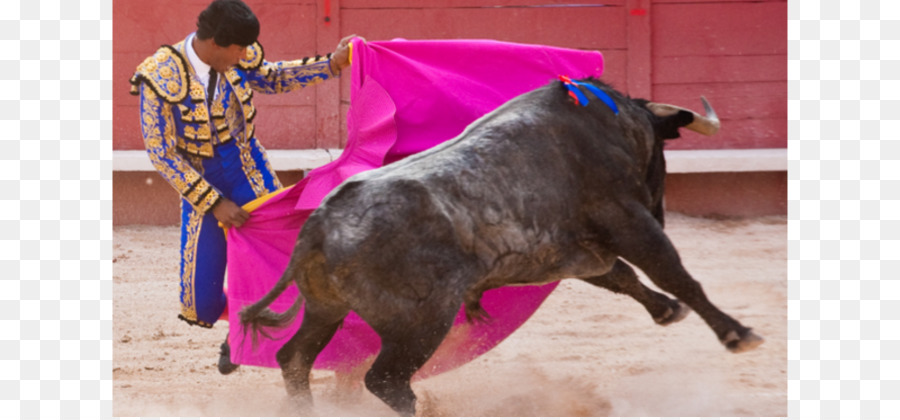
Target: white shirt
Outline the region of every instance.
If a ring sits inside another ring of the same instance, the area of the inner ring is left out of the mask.
[[[206,89],[208,88],[209,80],[209,73],[211,66],[203,62],[199,57],[193,48],[192,43],[196,33],[192,33],[188,38],[186,42],[186,50],[189,62],[196,72],[198,78]],[[218,91],[216,88],[213,99],[218,96]],[[221,79],[221,74],[216,77]]]

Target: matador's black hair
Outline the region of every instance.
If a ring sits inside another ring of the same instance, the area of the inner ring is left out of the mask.
[[[213,38],[217,45],[225,47],[235,44],[242,46],[247,46],[256,42],[260,31],[260,23],[250,8],[240,0],[214,0],[205,10],[201,12],[198,18],[196,36],[202,40]]]

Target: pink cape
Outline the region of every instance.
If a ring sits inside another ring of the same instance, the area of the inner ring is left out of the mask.
[[[275,353],[299,328],[302,315],[290,327],[274,332],[275,340],[261,338],[256,349],[240,325],[238,313],[244,307],[255,302],[271,289],[286,267],[301,226],[325,196],[347,178],[357,173],[379,167],[434,146],[460,134],[468,124],[512,98],[543,85],[560,75],[578,78],[601,75],[603,67],[602,55],[595,51],[582,51],[543,46],[476,40],[362,42],[353,40],[351,102],[347,118],[348,136],[346,149],[337,160],[312,171],[296,185],[288,188],[253,210],[247,223],[228,232],[228,314],[232,360],[237,364],[276,367]],[[524,323],[557,285],[553,283],[543,286],[509,287],[486,291],[481,303],[493,319],[490,323],[467,324],[462,308],[453,328],[429,363],[418,372],[417,378],[427,377],[459,366],[490,350]],[[352,311],[338,332],[316,360],[314,367],[347,372],[372,360],[380,349],[380,337]],[[292,286],[270,307],[277,312],[285,311],[293,302],[298,293],[296,286]]]

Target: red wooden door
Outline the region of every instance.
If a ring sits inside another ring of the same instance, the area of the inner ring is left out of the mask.
[[[560,0],[435,0],[416,2],[399,0],[332,0],[332,8],[339,4],[341,33],[356,33],[370,40],[411,39],[487,39],[601,51],[605,58],[604,79],[624,90],[632,85],[632,77],[649,80],[649,74],[643,75],[627,71],[629,60],[629,23],[626,5],[633,0],[582,1]],[[349,82],[344,80],[341,115],[345,115],[349,101]]]

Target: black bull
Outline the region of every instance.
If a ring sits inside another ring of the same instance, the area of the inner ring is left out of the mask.
[[[680,301],[698,313],[728,349],[737,352],[757,347],[763,339],[713,305],[683,266],[677,252],[663,230],[664,140],[678,137],[680,126],[711,135],[719,127],[715,114],[707,105],[706,117],[688,110],[626,97],[601,82],[591,79],[585,81],[601,88],[618,104],[618,115],[591,94],[589,106],[576,106],[558,81],[515,98],[469,126],[461,135],[436,147],[393,164],[352,177],[332,192],[303,226],[287,269],[270,293],[241,312],[242,323],[256,333],[263,327],[283,327],[294,319],[304,298],[306,303],[301,328],[277,354],[288,393],[303,407],[312,403],[308,379],[312,364],[352,309],[381,336],[382,349],[365,377],[366,388],[402,415],[414,415],[416,398],[409,384],[411,376],[428,360],[450,329],[461,304],[471,320],[488,318],[478,302],[485,290],[508,285],[538,284],[574,277],[637,299],[660,325],[679,320],[689,312]],[[267,308],[291,283],[296,283],[302,295],[288,312],[278,315]],[[673,300],[644,286],[625,260],[641,269],[657,286],[678,298]]]

